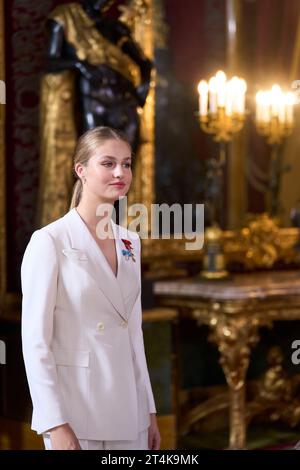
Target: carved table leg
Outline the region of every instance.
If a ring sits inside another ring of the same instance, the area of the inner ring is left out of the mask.
[[[230,396],[229,400],[230,406],[230,422],[229,426],[230,428],[230,432],[229,449],[244,449],[246,446],[246,433],[245,410],[245,385],[243,381],[243,385],[238,389],[229,386],[230,388]]]
[[[246,427],[245,404],[245,379],[249,363],[251,348],[258,341],[257,328],[257,320],[238,316],[231,316],[218,312],[219,313],[210,319],[210,325],[212,329],[209,339],[217,344],[221,356],[220,363],[223,369],[229,389],[230,395],[230,436],[229,449],[246,449]]]

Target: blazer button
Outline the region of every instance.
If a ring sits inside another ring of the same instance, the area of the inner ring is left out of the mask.
[[[104,330],[104,326],[103,322],[99,322],[97,325],[97,331],[103,331]]]
[[[127,328],[128,324],[129,323],[125,320],[123,320],[121,324],[121,325],[123,328]]]

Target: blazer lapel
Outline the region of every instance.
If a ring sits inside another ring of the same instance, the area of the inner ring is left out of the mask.
[[[122,319],[127,319],[127,313],[120,285],[118,281],[120,265],[121,263],[119,250],[117,244],[116,246],[118,261],[118,274],[116,278],[104,255],[94,239],[85,223],[75,209],[72,209],[65,217],[71,242],[72,248],[79,250],[87,256],[87,271],[94,280],[101,291],[109,301]]]
[[[126,309],[127,317],[128,318],[132,310],[134,304],[140,291],[140,281],[139,277],[140,267],[140,256],[133,247],[133,253],[135,260],[134,262],[131,256],[129,258],[123,255],[123,250],[127,250],[123,240],[132,240],[126,228],[116,224],[112,220],[112,226],[116,242],[116,246],[118,259],[118,275],[117,277],[124,301]]]

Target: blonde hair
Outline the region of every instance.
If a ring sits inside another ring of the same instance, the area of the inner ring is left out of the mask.
[[[83,166],[87,166],[88,162],[92,155],[100,145],[104,144],[107,140],[119,140],[125,142],[131,149],[131,145],[130,143],[124,134],[119,131],[112,128],[108,127],[101,126],[85,132],[79,139],[76,146],[74,155],[73,170],[77,163],[81,163]],[[74,186],[70,205],[70,209],[77,207],[81,199],[82,191],[82,182],[81,180],[74,171],[77,180]]]

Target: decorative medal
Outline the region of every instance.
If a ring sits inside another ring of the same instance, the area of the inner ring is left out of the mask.
[[[122,239],[121,239],[125,246],[125,249],[122,249],[122,253],[126,260],[128,260],[131,258],[134,262],[136,261],[134,257],[133,249],[132,244],[130,240]]]

